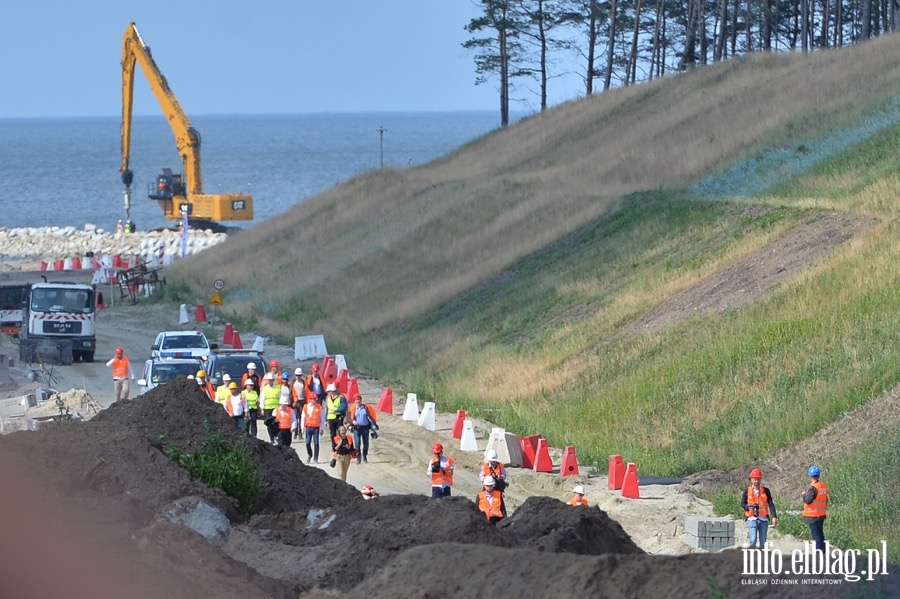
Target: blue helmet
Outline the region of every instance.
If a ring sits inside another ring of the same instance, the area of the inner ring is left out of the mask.
[[[808,468],[808,476],[812,477],[817,476],[815,477],[820,476],[820,469],[817,465],[813,465]]]
[[[284,371],[282,374],[282,380],[289,380],[290,378],[290,374],[288,371]]]

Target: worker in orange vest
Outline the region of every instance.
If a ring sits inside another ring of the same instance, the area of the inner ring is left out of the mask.
[[[338,434],[334,437],[333,442],[335,447],[332,460],[329,464],[333,467],[339,463],[339,477],[345,483],[351,460],[356,457],[357,451],[354,445],[353,435],[349,433],[346,427],[342,425],[338,429]]]
[[[588,506],[588,502],[584,497],[585,493],[584,489],[582,485],[576,485],[573,490],[573,497],[568,501],[568,505],[577,506]]]
[[[307,453],[308,455],[307,463],[313,462],[318,463],[320,443],[320,435],[324,428],[322,418],[322,408],[315,396],[308,398],[304,406],[301,411],[300,422],[300,426],[304,432]]]
[[[290,447],[292,440],[293,432],[298,426],[297,416],[292,407],[290,397],[281,397],[279,401],[279,406],[273,413],[278,425],[276,436],[277,445],[281,447]]]
[[[503,494],[508,484],[506,479],[507,473],[505,468],[499,460],[499,456],[496,450],[490,449],[487,453],[485,462],[482,466],[479,477],[482,484],[486,477],[491,476],[495,482],[495,489]]]
[[[207,375],[206,371],[201,369],[197,371],[195,379],[200,389],[207,397],[211,401],[216,402],[216,390],[212,384],[212,383],[207,380]]]
[[[112,367],[112,372],[114,384],[114,389],[115,401],[128,401],[130,390],[129,380],[134,381],[135,377],[131,367],[129,359],[124,355],[124,351],[122,347],[117,347],[115,351],[115,355],[111,360],[106,363],[107,367]]]
[[[489,476],[483,480],[483,490],[479,492],[476,498],[476,503],[480,511],[484,513],[489,522],[497,522],[506,516],[506,510],[503,495],[499,491],[495,490],[495,481],[493,477]]]
[[[761,485],[762,471],[758,468],[753,468],[748,475],[750,484],[743,492],[741,498],[741,505],[744,512],[744,517],[748,525],[748,548],[764,548],[767,541],[767,531],[770,520],[773,527],[777,526],[777,516],[773,496],[769,489]]]
[[[827,509],[829,489],[825,483],[820,482],[820,467],[813,465],[808,468],[807,474],[810,480],[810,487],[802,494],[803,508],[802,516],[809,526],[812,538],[815,543],[816,550],[825,553],[825,540],[823,528],[827,513]]]
[[[306,399],[308,400],[312,398],[316,399],[320,405],[323,404],[326,398],[326,383],[319,373],[320,368],[318,364],[314,363],[311,368],[311,374],[305,379]]]
[[[429,463],[427,473],[431,478],[432,498],[439,498],[451,496],[451,488],[453,484],[454,459],[443,455],[443,446],[439,443],[435,443],[432,448],[434,456]]]

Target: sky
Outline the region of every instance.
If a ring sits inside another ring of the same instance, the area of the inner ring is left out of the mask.
[[[72,0],[13,1],[6,4],[0,41],[0,77],[4,84],[0,99],[0,118],[120,116],[121,112],[121,37],[132,20],[187,115],[470,110],[500,110],[496,79],[476,87],[473,55],[460,45],[472,36],[463,27],[480,12],[473,0],[257,0],[248,3],[235,0],[96,0],[80,3]],[[160,109],[139,67],[135,86],[134,115],[158,115]],[[574,76],[552,81],[550,105],[579,96],[583,84]],[[512,105],[512,110],[538,110],[538,97],[526,93],[526,102]]]

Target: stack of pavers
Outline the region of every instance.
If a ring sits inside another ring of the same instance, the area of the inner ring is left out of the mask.
[[[726,518],[712,518],[701,516],[685,516],[684,541],[688,546],[708,551],[718,551],[722,549],[729,548],[734,545],[734,521]]]

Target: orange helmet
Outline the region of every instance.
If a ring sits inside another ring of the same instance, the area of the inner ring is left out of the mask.
[[[442,453],[444,448],[443,448],[442,444],[438,443],[435,443],[432,448],[433,453],[437,454],[438,453]]]
[[[117,355],[121,355],[125,352],[124,351],[122,347],[117,347],[115,351],[115,352]]]
[[[279,368],[280,366],[279,362],[276,360],[272,360],[271,362],[270,360],[269,367],[272,368]]]
[[[759,468],[755,468],[750,471],[748,479],[749,478],[757,478],[761,479],[762,477],[762,473],[760,469]]]
[[[311,367],[312,372],[314,372],[314,373],[319,371],[319,365],[316,363],[314,363]]]

